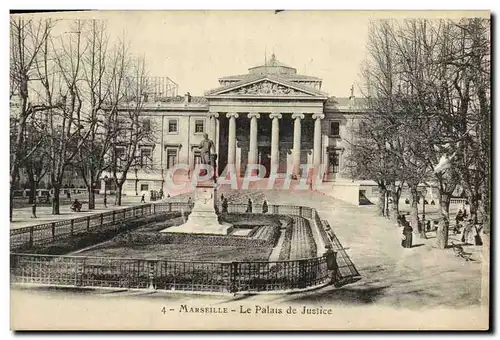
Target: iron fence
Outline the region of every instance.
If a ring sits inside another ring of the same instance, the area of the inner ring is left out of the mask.
[[[216,292],[247,292],[282,291],[307,288],[331,283],[333,278],[337,277],[335,268],[328,266],[327,256],[309,259],[290,261],[252,262],[212,262],[190,261],[172,261],[160,259],[142,259],[41,255],[12,253],[10,257],[11,265],[11,284],[34,284],[56,286],[95,287],[139,289],[147,289]]]
[[[43,245],[54,241],[99,229],[138,218],[144,217],[167,211],[177,211],[189,213],[192,207],[189,203],[173,202],[171,203],[166,203],[148,204],[110,211],[105,213],[91,215],[68,220],[63,220],[27,227],[12,229],[10,231],[10,249],[13,251],[30,248],[36,245]]]
[[[339,286],[359,280],[360,275],[326,220],[321,220],[315,208],[296,206],[269,205],[269,213],[298,216],[314,220],[325,244],[330,244],[335,255],[335,270],[328,265],[327,254],[317,258],[269,262],[217,262],[171,261],[152,259],[111,258],[23,254],[11,253],[11,280],[15,283],[34,283],[52,285],[65,285],[95,287],[150,288],[169,290],[179,290],[223,292],[288,290],[316,286],[330,281]],[[11,251],[28,248],[80,234],[137,218],[153,215],[164,212],[190,213],[193,204],[181,202],[163,202],[116,210],[101,214],[10,230]],[[247,204],[228,204],[228,213],[246,213]]]

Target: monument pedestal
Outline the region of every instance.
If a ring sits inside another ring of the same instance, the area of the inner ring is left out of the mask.
[[[219,223],[217,215],[214,206],[215,193],[213,181],[211,181],[198,184],[193,194],[194,198],[194,206],[192,211],[190,214],[186,223],[179,226],[170,227],[163,230],[160,232],[173,233],[211,234],[216,235],[228,235],[232,229],[232,225],[225,223]]]

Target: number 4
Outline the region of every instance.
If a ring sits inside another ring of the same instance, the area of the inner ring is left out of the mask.
[[[165,314],[166,314],[166,309],[164,306],[161,310],[162,313]]]

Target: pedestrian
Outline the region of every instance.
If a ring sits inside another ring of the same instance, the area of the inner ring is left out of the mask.
[[[411,248],[412,246],[412,235],[413,229],[410,225],[408,221],[406,219],[404,215],[402,218],[403,231],[402,232],[402,240],[401,244],[403,248]]]
[[[82,207],[82,205],[76,198],[71,207],[72,212],[73,211],[76,212],[80,212]]]
[[[164,195],[164,193],[161,187],[159,191],[159,196],[160,200],[163,199]]]
[[[222,203],[222,213],[227,213],[228,211],[228,202],[226,197],[225,197]]]
[[[105,195],[104,200],[104,207],[107,208],[107,198]]]
[[[474,241],[470,239],[473,239],[473,232],[472,234],[473,228],[473,220],[471,219],[469,219],[466,224],[462,232],[461,241],[462,242],[467,245],[468,244],[472,244],[475,242]]]
[[[264,200],[262,207],[262,213],[267,213],[268,211],[268,205],[266,200]]]
[[[67,195],[67,199],[70,200],[71,200],[71,194],[69,189],[68,188]]]
[[[249,197],[247,204],[246,214],[247,213],[252,213],[252,202],[250,198]]]
[[[146,203],[145,198],[145,194],[142,194],[141,201],[140,203]]]

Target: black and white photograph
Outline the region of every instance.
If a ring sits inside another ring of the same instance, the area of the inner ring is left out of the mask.
[[[99,10],[11,13],[9,26],[10,314],[10,330],[432,330],[490,330],[490,246],[492,203],[491,11],[178,10],[121,11]]]

